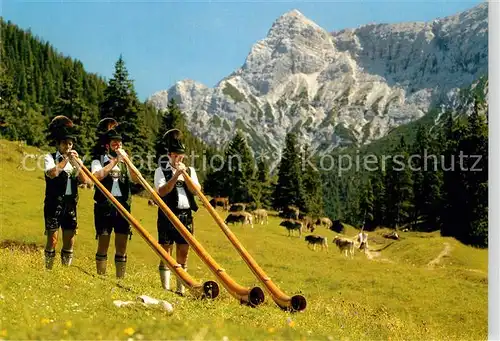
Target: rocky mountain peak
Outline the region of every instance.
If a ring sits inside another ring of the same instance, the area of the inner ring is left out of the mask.
[[[286,133],[292,131],[298,133],[301,140],[324,152],[352,143],[361,144],[368,143],[383,136],[394,127],[410,122],[423,116],[437,103],[449,97],[450,92],[469,85],[487,72],[488,58],[488,8],[486,2],[465,12],[428,22],[389,24],[371,24],[329,33],[296,10],[285,13],[274,22],[266,37],[254,44],[243,65],[211,88],[191,80],[178,82],[168,90],[155,93],[150,100],[161,109],[170,98],[174,98],[188,118],[188,123],[194,134],[213,144],[231,139],[237,129],[243,131],[256,154],[278,151],[282,148]]]

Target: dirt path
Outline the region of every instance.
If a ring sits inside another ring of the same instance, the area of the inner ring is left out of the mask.
[[[427,266],[432,268],[433,267],[440,263],[441,259],[444,257],[449,255],[451,250],[451,247],[449,243],[445,242],[444,244],[444,248],[439,255],[428,263]]]
[[[368,259],[383,262],[390,263],[394,263],[394,261],[390,260],[391,259],[381,257],[381,252],[379,251],[373,251],[367,250],[366,253],[365,253]]]

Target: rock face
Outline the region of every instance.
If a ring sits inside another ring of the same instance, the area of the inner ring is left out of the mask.
[[[459,88],[468,86],[481,76],[487,74],[488,58],[488,4],[483,3],[471,9],[453,16],[425,23],[375,24],[329,33],[296,10],[284,14],[275,21],[265,38],[254,45],[242,66],[211,89],[193,80],[181,80],[169,89],[155,93],[148,99],[159,109],[164,109],[170,99],[174,98],[186,116],[188,123],[194,134],[210,144],[220,145],[233,137],[236,129],[240,129],[245,133],[252,148],[256,154],[278,152],[283,146],[286,132],[297,131],[302,142],[306,142],[324,152],[352,143],[365,144],[382,137],[394,127],[420,118],[433,106],[443,101]]]

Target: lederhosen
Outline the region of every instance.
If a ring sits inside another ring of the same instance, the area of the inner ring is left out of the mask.
[[[60,227],[64,230],[77,230],[77,212],[78,190],[78,185],[76,176],[70,176],[66,171],[62,171],[58,176],[52,179],[45,174],[45,178],[46,186],[44,204],[44,216],[46,232],[58,230]],[[72,195],[65,195],[68,178],[70,178]],[[62,161],[62,156],[56,159],[57,152],[50,155],[52,155],[56,165]]]
[[[127,234],[131,236],[132,234],[129,222],[124,218],[102,192],[96,187],[94,197],[94,220],[96,232],[96,240],[99,235],[110,235],[114,228],[115,234]],[[127,170],[126,165],[120,162],[116,165],[120,168],[120,173],[118,183],[122,196],[115,197],[116,200],[121,203],[126,210],[130,213],[131,205],[131,186]],[[101,182],[106,189],[111,193],[113,185],[113,180],[112,171],[110,171],[106,177],[101,180]],[[102,162],[105,156],[101,156],[101,163],[105,168],[109,163],[111,161]]]
[[[198,208],[193,195],[189,190],[185,181],[177,181],[176,185],[169,193],[161,198],[178,218],[185,227],[193,234],[194,234],[192,211],[196,212]],[[188,244],[182,236],[176,229],[160,208],[158,208],[158,217],[157,221],[158,239],[159,244]],[[186,209],[178,209],[178,188],[183,187],[188,199],[190,208]],[[167,183],[173,176],[173,171],[171,168],[163,167],[161,168]],[[191,175],[191,169],[187,168],[188,175]]]

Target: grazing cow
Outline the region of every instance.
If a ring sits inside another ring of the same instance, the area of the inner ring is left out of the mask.
[[[345,255],[347,258],[349,252],[351,256],[352,259],[354,255],[354,242],[353,240],[336,236],[333,240],[333,242],[339,249],[341,253],[345,251]]]
[[[343,233],[344,231],[344,227],[340,220],[335,220],[330,228],[330,230],[334,231],[338,233]]]
[[[399,240],[399,234],[398,236],[397,232],[393,231],[392,233],[388,234],[386,234],[382,235],[386,238],[395,240]]]
[[[238,222],[242,225],[246,224],[251,225],[252,228],[254,228],[253,223],[253,218],[251,214],[247,212],[240,212],[236,213],[231,213],[227,216],[225,220],[225,224],[233,224]]]
[[[306,229],[310,231],[310,232],[314,232],[315,228],[314,219],[308,216],[303,216],[303,218],[301,219]]]
[[[299,217],[300,213],[299,208],[298,208],[294,206],[288,206],[282,210],[279,214],[279,217],[287,219],[290,219],[299,220]]]
[[[149,199],[148,201],[148,205],[151,206],[157,206],[156,202],[152,201],[154,200]]]
[[[328,250],[327,238],[325,237],[320,236],[316,235],[309,235],[305,237],[305,239],[308,243],[308,245],[309,249],[312,244],[313,246],[313,250],[315,250],[317,244],[321,245],[321,250],[326,249],[327,252]]]
[[[246,204],[242,203],[234,203],[236,204],[232,204],[229,209],[230,212],[238,212],[245,211],[246,207]]]
[[[215,197],[210,200],[211,207],[215,208],[218,206],[222,206],[224,210],[228,210],[229,204],[229,198],[227,197]]]
[[[291,236],[292,232],[296,230],[299,232],[299,238],[302,234],[303,227],[303,223],[301,221],[291,220],[285,220],[280,223],[280,226],[284,226],[288,231],[288,236]]]
[[[268,214],[266,210],[264,209],[257,209],[252,212],[252,213],[255,219],[255,223],[258,224],[264,224],[264,220],[265,221],[267,226],[268,222]]]
[[[331,228],[333,224],[331,220],[330,219],[326,217],[324,217],[317,219],[316,224],[317,225],[324,226],[329,229]]]

